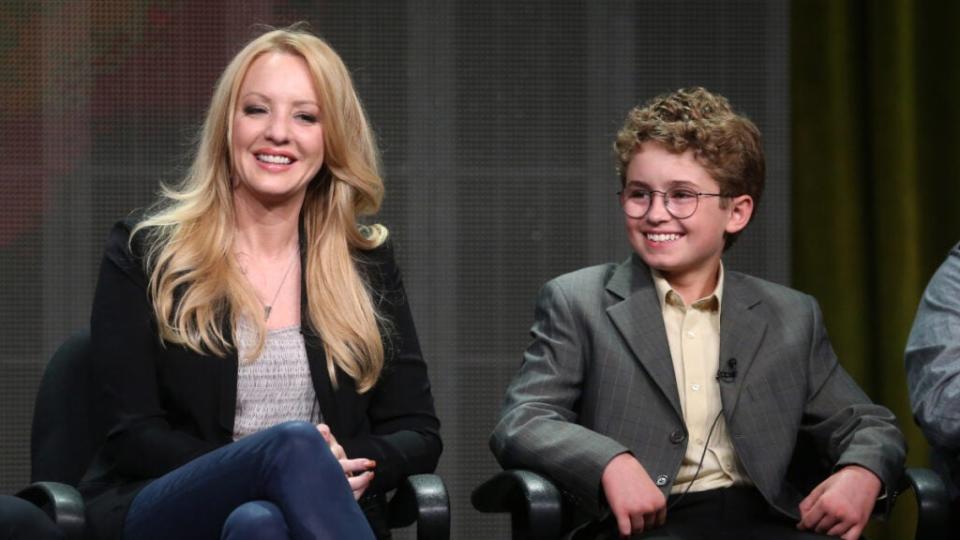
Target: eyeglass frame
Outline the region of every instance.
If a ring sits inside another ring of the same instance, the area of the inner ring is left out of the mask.
[[[653,206],[653,194],[660,194],[663,200],[665,210],[674,218],[680,220],[689,218],[694,215],[699,208],[699,202],[701,197],[717,197],[728,198],[733,196],[731,195],[717,193],[697,192],[687,188],[673,188],[666,191],[649,189],[642,189],[650,194],[650,202],[645,212],[637,216],[632,215],[627,212],[624,197],[624,189],[616,192],[620,200],[620,204],[622,209],[627,216],[633,219],[642,219],[648,214]],[[671,209],[669,203],[670,198],[668,194],[669,191],[684,191],[696,196],[696,202],[692,211],[685,216],[681,217],[677,216]]]

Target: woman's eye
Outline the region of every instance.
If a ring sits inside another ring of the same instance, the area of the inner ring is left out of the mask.
[[[243,108],[243,112],[248,115],[264,114],[267,111],[263,106],[248,105]]]
[[[297,119],[303,122],[312,124],[317,122],[317,116],[312,114],[304,113],[300,113],[296,115]]]

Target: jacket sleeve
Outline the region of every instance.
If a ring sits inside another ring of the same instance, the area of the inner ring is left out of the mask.
[[[212,444],[171,428],[161,403],[162,390],[158,385],[156,363],[162,350],[156,330],[146,288],[146,278],[140,258],[133,254],[129,246],[131,222],[119,222],[112,229],[101,265],[91,315],[91,343],[94,380],[99,383],[96,411],[107,433],[103,451],[106,458],[112,462],[116,473],[132,478],[151,478],[159,476],[216,447]]]
[[[907,344],[905,356],[909,393],[914,417],[928,439],[933,445],[957,453],[960,449],[960,245],[953,248],[929,283],[922,297]]]
[[[585,351],[589,337],[584,334],[559,284],[554,280],[546,284],[540,292],[535,311],[535,319],[531,331],[533,339],[524,354],[519,371],[508,388],[502,413],[490,439],[491,449],[503,468],[527,468],[543,473],[557,481],[564,490],[586,509],[598,514],[601,506],[601,479],[604,468],[614,456],[628,451],[627,447],[613,439],[578,424],[578,407],[589,360]]]
[[[807,400],[804,407],[801,428],[812,436],[835,470],[847,465],[858,465],[873,471],[889,489],[894,487],[902,472],[905,461],[906,445],[892,412],[885,407],[873,403],[840,365],[830,343],[817,302],[811,297],[806,297],[810,303],[809,313],[811,318],[810,326],[812,334],[808,363],[808,383]]]
[[[391,244],[387,243],[369,254],[367,273],[376,306],[383,319],[382,332],[384,339],[385,361],[381,375],[371,392],[366,413],[370,429],[360,435],[339,440],[348,456],[373,459],[377,462],[376,475],[369,493],[380,493],[396,488],[402,480],[409,475],[434,472],[443,448],[439,432],[440,422],[435,413],[427,367],[422,355],[414,323]]]

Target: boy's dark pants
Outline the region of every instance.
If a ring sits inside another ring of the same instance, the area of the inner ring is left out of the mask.
[[[631,537],[644,540],[660,539],[683,540],[776,540],[782,539],[797,540],[818,540],[830,537],[807,531],[797,531],[795,521],[775,513],[754,487],[731,487],[729,488],[689,493],[682,497],[673,494],[668,501],[667,521],[665,526]],[[601,521],[595,522],[579,531],[573,538],[577,540],[590,539],[603,540],[619,538],[615,520],[612,515]]]

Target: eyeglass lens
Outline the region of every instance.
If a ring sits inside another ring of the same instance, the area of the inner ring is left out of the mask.
[[[652,204],[653,196],[658,194],[663,197],[666,210],[675,218],[682,219],[691,216],[696,210],[699,198],[696,192],[686,189],[672,189],[665,192],[635,188],[627,188],[622,193],[622,203],[625,213],[629,216],[635,218],[642,218],[647,214]]]

